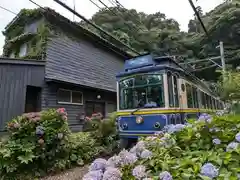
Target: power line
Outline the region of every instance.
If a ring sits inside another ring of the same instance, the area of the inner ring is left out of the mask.
[[[119,15],[106,5],[102,0],[98,0],[102,5],[110,11],[113,15],[117,16],[121,15],[120,16],[125,22],[125,17],[121,14],[119,14]],[[125,26],[126,24],[131,30],[132,27],[128,24],[124,22]],[[137,31],[139,31],[139,29],[143,31],[145,31],[139,27],[140,28],[133,27],[136,28]],[[93,1],[91,0],[90,0],[91,2]],[[118,11],[119,13],[119,10]]]
[[[0,8],[15,15],[16,15],[18,14],[8,9],[3,7],[0,5]]]
[[[122,42],[118,39],[102,29],[102,28],[93,23],[80,14],[75,11],[64,3],[62,1],[58,0],[53,0],[57,3],[63,7],[77,16],[82,19],[86,22],[91,25],[98,30],[106,35],[110,37],[119,43],[126,48],[139,55],[141,55],[140,53],[126,44]]]
[[[89,0],[90,2],[100,9],[103,9],[101,7],[92,0]]]

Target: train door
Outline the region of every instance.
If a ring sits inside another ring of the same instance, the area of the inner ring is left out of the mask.
[[[186,88],[185,81],[183,79],[179,79],[178,81],[179,87],[179,100],[180,110],[181,122],[184,123],[185,119],[185,115],[184,110],[187,109],[187,99]]]

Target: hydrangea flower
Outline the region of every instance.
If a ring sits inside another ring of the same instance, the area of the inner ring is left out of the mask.
[[[103,176],[102,180],[121,180],[121,178],[122,174],[121,174],[120,170],[119,170],[116,168],[108,167],[110,168],[107,168],[103,175]]]
[[[182,129],[186,127],[186,125],[182,124],[175,124],[177,125],[170,124],[172,125],[168,125],[164,127],[166,132],[170,134],[173,133],[181,131]]]
[[[132,164],[136,162],[138,158],[137,158],[136,154],[129,152],[125,150],[122,150],[119,154],[119,155],[121,159],[120,164],[121,166],[128,165]]]
[[[146,177],[147,175],[145,166],[141,165],[136,166],[133,170],[132,173],[132,174],[136,179],[141,180],[141,179]]]
[[[173,179],[170,173],[166,171],[164,171],[159,174],[159,179],[162,180],[173,180]]]
[[[142,151],[141,155],[139,156],[143,159],[151,158],[152,154],[152,152],[146,149],[147,150]]]
[[[103,174],[102,170],[98,170],[94,171],[90,171],[86,174],[84,176],[82,180],[102,180]]]
[[[216,138],[212,140],[213,144],[217,145],[221,144],[221,140],[217,138]]]
[[[36,133],[35,131],[36,135],[41,136],[44,134],[44,128],[41,126],[37,126],[36,129]]]
[[[158,131],[153,134],[158,136],[159,135],[164,135],[164,132],[162,131]]]
[[[238,133],[237,133],[235,137],[236,141],[240,142],[240,132]]]
[[[59,140],[60,138],[60,141],[63,137],[63,133],[58,133],[57,136]]]
[[[229,151],[236,150],[238,147],[239,143],[235,142],[231,142],[230,145],[229,143],[226,149],[227,153]]]
[[[139,141],[134,147],[130,149],[130,153],[136,154],[137,156],[141,156],[139,155],[143,152],[142,151],[146,149],[145,146],[145,142],[143,141]]]
[[[212,164],[211,163],[208,163],[204,164],[201,168],[201,172],[200,170],[201,175],[206,176],[210,178],[214,178],[218,176],[219,173],[217,168]]]
[[[90,165],[89,170],[90,171],[102,170],[103,171],[106,169],[107,165],[107,161],[105,159],[99,158],[95,160],[94,160],[92,164]]]
[[[207,114],[208,113],[204,113],[199,116],[198,121],[202,122],[203,121],[204,122],[211,123],[212,119],[211,115]]]
[[[107,164],[108,167],[116,167],[114,168],[119,167],[120,163],[121,163],[121,159],[120,156],[116,156],[116,155],[108,159]]]

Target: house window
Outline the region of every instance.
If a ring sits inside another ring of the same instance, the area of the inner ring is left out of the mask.
[[[27,44],[22,44],[24,45],[21,45],[19,53],[19,57],[22,57],[27,55]]]
[[[65,104],[69,104],[82,105],[83,103],[83,96],[82,92],[78,91],[75,91],[63,89],[59,89],[57,95],[57,97],[58,103]]]

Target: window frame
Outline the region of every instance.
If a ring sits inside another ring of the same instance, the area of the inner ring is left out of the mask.
[[[59,104],[74,105],[83,105],[84,100],[83,99],[83,95],[82,91],[72,90],[61,88],[60,87],[57,91],[57,97],[56,95],[57,99],[57,103]],[[66,91],[70,92],[70,102],[59,101],[58,98],[58,92],[61,91]],[[81,103],[73,103],[72,100],[72,93],[75,92],[76,92],[81,94],[82,98]]]

